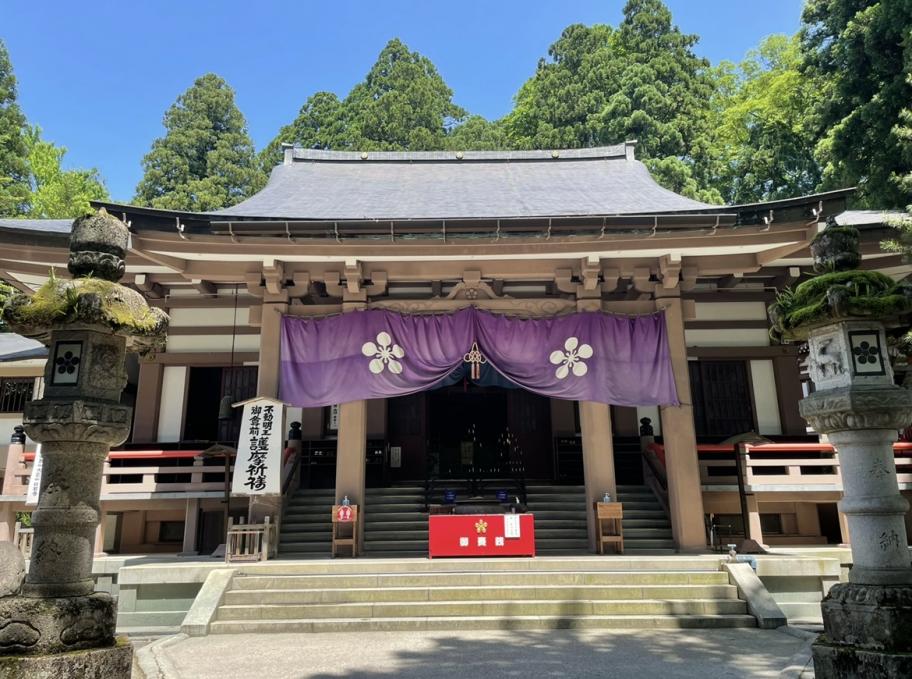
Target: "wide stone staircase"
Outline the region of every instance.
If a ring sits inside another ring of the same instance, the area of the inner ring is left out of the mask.
[[[600,558],[477,559],[457,561],[386,560],[334,561],[288,564],[278,562],[239,569],[225,593],[209,629],[210,633],[243,633],[429,630],[598,628],[690,628],[753,627],[756,623],[726,575],[713,560],[674,556],[659,561],[636,557]]]
[[[366,490],[364,549],[365,556],[404,557],[426,555],[428,546],[427,517],[423,488],[416,485],[386,487]],[[536,548],[538,554],[582,553],[588,551],[586,504],[583,486],[531,484],[527,488],[527,507],[535,516]],[[290,499],[280,529],[280,556],[326,556],[330,549],[332,490],[300,490]],[[624,505],[624,520],[625,552],[629,554],[665,554],[674,552],[671,527],[668,519],[652,492],[644,486],[617,486],[618,498]]]

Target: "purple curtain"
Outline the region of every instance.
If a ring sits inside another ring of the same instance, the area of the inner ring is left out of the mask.
[[[475,341],[487,362],[504,376],[532,392],[555,398],[594,401],[625,406],[678,404],[663,313],[628,318],[592,311],[542,319],[519,319],[468,308],[449,315],[406,315],[380,310],[353,312],[323,319],[309,319],[286,316],[282,318],[280,399],[298,407],[316,407],[356,400],[404,395],[429,389],[462,363]]]

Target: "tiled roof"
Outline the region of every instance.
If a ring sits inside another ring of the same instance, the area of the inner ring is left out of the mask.
[[[463,152],[461,159],[455,152],[359,153],[294,149],[284,164],[275,168],[265,189],[235,206],[210,213],[215,217],[244,217],[310,220],[402,220],[577,216],[581,215],[644,214],[707,209],[712,206],[680,196],[656,184],[643,164],[627,156],[624,145],[610,147],[561,151]]]
[[[37,231],[45,233],[58,234],[70,234],[73,219],[10,219],[2,218],[0,221],[0,229],[6,230]]]

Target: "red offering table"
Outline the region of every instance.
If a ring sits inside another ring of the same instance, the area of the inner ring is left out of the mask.
[[[534,556],[535,552],[534,518],[531,513],[523,514],[477,514],[455,515],[430,515],[429,520],[429,558],[440,557]],[[505,517],[515,517],[506,521],[518,520],[519,530],[519,537],[505,537]]]

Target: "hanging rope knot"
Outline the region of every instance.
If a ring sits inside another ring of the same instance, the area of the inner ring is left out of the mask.
[[[471,379],[476,380],[480,379],[480,366],[487,362],[485,356],[480,351],[476,341],[473,344],[470,351],[464,355],[464,362],[469,363]]]

